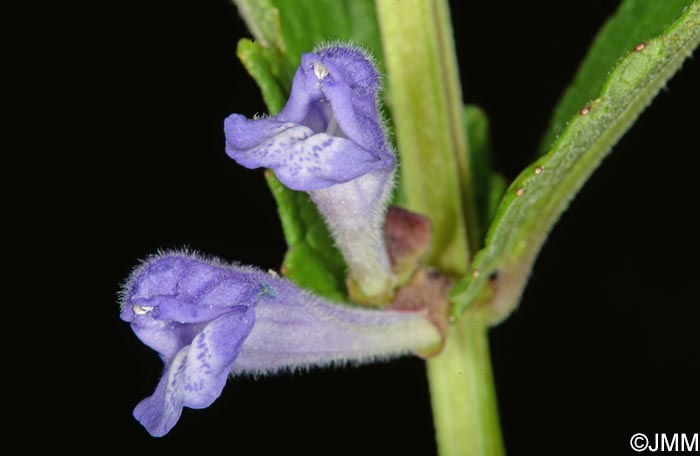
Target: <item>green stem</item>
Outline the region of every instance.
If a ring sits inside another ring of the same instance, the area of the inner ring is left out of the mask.
[[[438,356],[428,361],[428,374],[438,450],[441,456],[496,456],[505,454],[500,428],[495,389],[489,356],[488,337],[489,317],[475,311],[469,311],[455,325],[451,326],[444,351]]]
[[[469,158],[472,153],[469,146],[464,119],[464,110],[457,58],[455,50],[452,27],[448,2],[444,0],[432,1],[434,12],[434,23],[437,35],[441,66],[448,113],[449,132],[453,145],[453,152],[458,172],[458,181],[466,230],[468,249],[470,256],[476,255],[480,242],[479,223],[473,172]]]
[[[378,22],[380,26],[389,86],[388,103],[391,109],[400,156],[403,188],[409,210],[429,216],[433,224],[433,239],[427,262],[445,274],[461,277],[466,273],[470,252],[475,253],[478,241],[475,196],[473,191],[459,80],[447,0],[376,0]],[[427,362],[438,448],[442,456],[467,455],[500,456],[503,452],[487,342],[488,319],[474,311],[450,329],[443,354]]]
[[[433,222],[433,238],[427,262],[447,274],[459,277],[465,275],[469,257],[468,239],[476,248],[477,236],[470,229],[476,224],[465,131],[463,121],[461,93],[447,5],[445,0],[376,0],[378,22],[380,26],[389,86],[387,101],[391,110],[400,157],[403,191],[409,209],[427,216]]]

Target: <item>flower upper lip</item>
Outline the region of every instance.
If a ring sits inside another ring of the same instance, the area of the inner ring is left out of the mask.
[[[329,48],[316,54],[303,54],[300,68],[294,78],[292,92],[287,103],[280,113],[273,117],[253,120],[234,114],[226,119],[224,129],[226,133],[228,155],[242,165],[250,168],[265,167],[271,168],[285,185],[295,190],[308,191],[325,188],[355,179],[378,170],[384,170],[388,175],[395,168],[396,159],[388,142],[377,108],[378,74],[366,61],[366,57],[360,50],[343,48],[342,58],[336,58],[339,51]]]

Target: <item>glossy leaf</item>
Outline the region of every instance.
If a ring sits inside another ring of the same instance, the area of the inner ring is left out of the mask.
[[[580,107],[550,151],[521,173],[512,184],[503,199],[487,236],[486,245],[476,257],[469,274],[453,290],[452,295],[456,316],[475,303],[487,304],[494,322],[502,320],[515,307],[525,285],[527,277],[538,252],[552,227],[573,197],[600,162],[700,42],[700,0],[696,0],[659,36],[654,37],[655,27],[641,40],[643,45],[631,47],[623,59],[614,63],[609,70],[601,73],[600,91]],[[624,2],[613,21],[629,22],[627,14],[637,10],[628,6],[637,2]],[[591,52],[616,47],[598,43]],[[614,28],[614,24],[606,26],[606,30]],[[614,41],[615,35],[605,35]]]

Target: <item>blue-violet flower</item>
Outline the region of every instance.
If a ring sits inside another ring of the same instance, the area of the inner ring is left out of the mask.
[[[327,46],[302,56],[301,64],[295,75],[289,100],[280,113],[273,117],[250,120],[234,113],[225,120],[226,153],[241,165],[249,168],[270,167],[281,182],[291,189],[307,192],[318,207],[348,265],[350,290],[359,292],[358,300],[373,303],[388,301],[396,281],[388,260],[382,233],[386,206],[391,192],[396,159],[378,109],[379,74],[364,51],[350,46]]]
[[[134,415],[152,436],[163,436],[177,423],[183,407],[202,408],[209,406],[220,394],[229,375],[244,373],[260,374],[332,363],[361,362],[413,352],[429,351],[442,343],[441,331],[431,321],[426,307],[416,310],[379,310],[339,305],[312,295],[280,277],[252,268],[226,264],[187,253],[170,252],[151,257],[132,273],[122,292],[121,319],[128,322],[140,340],[160,354],[165,369],[154,393],[135,406]]]

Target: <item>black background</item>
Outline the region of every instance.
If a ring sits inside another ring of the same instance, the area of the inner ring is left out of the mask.
[[[423,362],[414,358],[354,369],[315,370],[305,375],[230,380],[221,398],[207,410],[186,410],[176,428],[163,439],[151,439],[130,414],[135,404],[154,389],[162,366],[156,355],[138,341],[118,316],[116,291],[137,260],[159,249],[185,246],[261,268],[277,268],[286,249],[273,203],[260,172],[246,171],[224,156],[222,119],[232,111],[250,115],[266,111],[257,89],[235,58],[236,40],[248,35],[233,6],[224,1],[59,4],[23,13],[29,25],[15,36],[20,66],[33,67],[9,91],[23,102],[14,113],[22,145],[5,156],[20,159],[22,173],[13,164],[5,168],[7,227],[14,229],[5,245],[5,369],[5,415],[12,423],[2,437],[15,454],[42,454],[44,447],[157,454],[434,454],[433,432]],[[490,335],[504,437],[509,454],[632,454],[627,442],[634,432],[698,432],[700,427],[697,247],[697,143],[700,63],[691,59],[630,131],[583,189],[552,233],[539,258],[519,309]],[[571,78],[592,37],[618,2],[592,1],[535,5],[522,1],[507,8],[500,2],[453,2],[453,16],[465,101],[479,103],[490,116],[497,168],[510,178],[531,160],[556,100]]]

